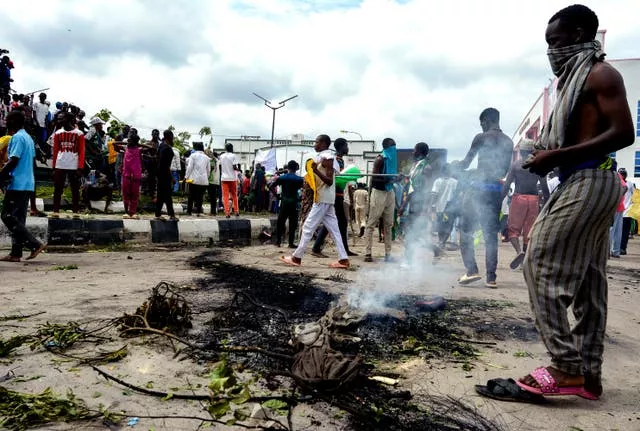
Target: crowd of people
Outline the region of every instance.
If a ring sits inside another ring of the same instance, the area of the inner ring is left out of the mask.
[[[67,181],[71,187],[74,217],[79,213],[80,184],[103,184],[109,190],[121,188],[127,217],[138,217],[138,202],[144,177],[147,191],[156,200],[155,215],[161,221],[164,205],[170,218],[175,220],[172,197],[181,178],[188,188],[187,214],[202,214],[204,195],[208,194],[214,216],[221,207],[228,218],[245,210],[270,210],[279,213],[275,241],[279,247],[286,234],[292,254],[280,258],[284,264],[299,267],[310,244],[313,255],[326,258],[323,247],[330,233],[339,258],[328,265],[341,270],[350,266],[349,234],[365,237],[364,262],[374,262],[373,245],[375,228],[384,247],[384,262],[401,260],[406,269],[421,266],[427,249],[438,259],[456,237],[465,271],[457,282],[466,286],[484,279],[486,287],[498,288],[497,266],[500,237],[515,249],[510,268],[522,270],[540,335],[551,355],[551,363],[518,380],[517,385],[529,393],[540,395],[575,395],[594,400],[602,395],[601,370],[607,308],[606,259],[625,255],[629,236],[637,231],[637,221],[630,216],[636,191],[623,166],[618,169],[610,154],[634,143],[635,135],[621,75],[607,62],[596,38],[598,16],[585,6],[573,5],[560,11],[549,20],[546,35],[550,63],[558,82],[558,99],[538,141],[520,143],[518,155],[513,153],[514,143],[500,128],[500,112],[487,107],[479,116],[482,132],[474,138],[464,159],[443,166],[435,164],[429,157],[429,146],[422,141],[414,146],[414,163],[409,173],[399,173],[395,139],[385,138],[368,182],[359,175],[344,175],[344,156],[349,153],[346,139],[331,140],[325,133],[315,139],[315,155],[305,162],[305,178],[296,174],[300,168],[294,160],[271,177],[259,163],[244,173],[230,143],[220,155],[195,142],[187,154],[179,154],[173,146],[173,131],[153,131],[150,141],[142,143],[135,128],[126,126],[111,140],[103,128],[104,122],[97,116],[84,123],[84,112],[71,104],[61,102],[52,113],[46,94],[39,94],[37,103],[29,96],[9,95],[10,74],[3,74],[2,125],[8,137],[0,140],[0,157],[4,151],[0,181],[6,188],[1,218],[13,236],[12,252],[1,261],[20,262],[24,247],[31,252],[27,259],[33,259],[46,247],[25,228],[27,206],[34,193],[34,159],[51,160],[55,187],[53,217],[59,217],[60,199]],[[480,243],[478,232],[485,246],[485,274],[481,276],[474,249]],[[394,238],[402,238],[405,246],[402,259],[392,254]],[[572,306],[577,323],[572,329],[567,316],[567,307]],[[9,72],[13,64],[4,56],[1,63]],[[488,384],[483,395],[497,396]],[[477,169],[469,168],[477,157]]]

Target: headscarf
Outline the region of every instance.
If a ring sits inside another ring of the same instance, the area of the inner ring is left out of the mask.
[[[547,54],[553,72],[558,78],[557,90],[558,96],[550,117],[542,132],[542,136],[537,146],[538,149],[555,149],[563,147],[566,143],[565,138],[568,121],[581,93],[588,75],[594,63],[603,60],[605,55],[599,42],[594,40],[586,43],[577,44],[559,48],[549,49]]]

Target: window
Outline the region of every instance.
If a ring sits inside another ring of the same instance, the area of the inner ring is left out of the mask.
[[[636,178],[640,178],[640,151],[636,151],[635,153],[634,172],[634,177]]]
[[[638,100],[637,107],[637,119],[636,132],[636,136],[639,137],[640,137],[640,100]]]

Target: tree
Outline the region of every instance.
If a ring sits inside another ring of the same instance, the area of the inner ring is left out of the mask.
[[[202,140],[205,136],[209,136],[209,140],[207,148],[210,150],[213,142],[213,135],[210,127],[206,126],[205,126],[200,129],[199,134],[199,135]]]
[[[119,120],[110,110],[104,108],[93,115],[104,121],[108,124],[107,128],[107,132],[110,137],[114,138],[121,133],[125,123]]]
[[[174,132],[174,147],[178,150],[181,155],[185,154],[191,148],[188,141],[190,140],[191,136],[190,132],[184,131],[176,133],[175,130],[175,126],[171,125],[166,129]]]

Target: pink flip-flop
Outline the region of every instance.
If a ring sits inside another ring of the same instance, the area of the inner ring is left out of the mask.
[[[546,368],[541,367],[536,369],[530,374],[538,384],[539,387],[532,387],[517,380],[516,384],[523,389],[531,393],[544,396],[568,396],[572,395],[579,396],[586,399],[593,400],[598,400],[598,396],[588,391],[582,386],[577,386],[559,387],[553,377]]]
[[[280,260],[284,263],[288,265],[297,267],[301,266],[301,264],[294,261],[293,260],[291,256],[280,256]]]
[[[328,265],[330,267],[328,268],[337,269],[346,269],[350,267],[348,266],[350,265],[341,263],[338,261],[339,262],[334,262]]]

